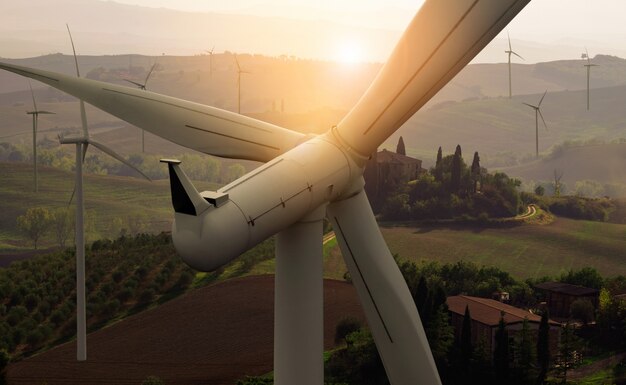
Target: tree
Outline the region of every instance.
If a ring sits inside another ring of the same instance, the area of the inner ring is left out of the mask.
[[[457,145],[455,153],[452,160],[451,173],[451,179],[450,183],[451,187],[451,193],[458,193],[461,186],[461,164],[462,160],[461,149],[460,145]]]
[[[396,151],[396,153],[402,155],[406,155],[405,145],[402,136],[400,136],[397,146]]]
[[[10,361],[10,356],[6,350],[2,349],[0,349],[0,385],[5,384],[5,371],[7,366]]]
[[[544,384],[550,365],[549,335],[548,314],[546,310],[542,315],[538,331],[537,348],[537,358],[539,371],[536,383],[539,385]]]
[[[533,349],[533,343],[528,321],[525,317],[516,342],[516,353],[517,365],[519,372],[519,379],[524,383],[530,383],[534,377],[535,349]]]
[[[433,315],[431,316],[428,328],[426,329],[426,333],[433,356],[436,361],[440,363],[445,363],[449,351],[454,342],[454,330],[449,321],[449,312],[446,305],[442,304],[437,307]]]
[[[477,191],[477,186],[480,179],[481,171],[480,162],[480,158],[478,153],[477,150],[474,154],[474,155],[471,167],[471,178],[473,182],[473,192],[476,193]]]
[[[53,211],[52,211],[50,216],[51,220],[52,228],[54,235],[60,247],[65,247],[66,241],[70,236],[72,232],[73,224],[73,216],[68,208],[59,208]]]
[[[472,347],[471,324],[471,319],[469,307],[466,305],[461,332],[460,339],[460,346],[463,364],[465,367],[465,369],[468,369],[469,363],[472,356]]]
[[[347,342],[346,337],[350,334],[357,331],[361,328],[361,322],[357,319],[353,317],[349,316],[344,318],[339,321],[336,327],[335,336],[335,343],[339,343],[343,341]]]
[[[506,324],[502,314],[501,316],[495,336],[494,362],[494,366],[496,377],[496,383],[500,384],[504,384],[508,383],[509,371],[509,347],[508,332],[506,329]]]
[[[443,166],[442,162],[443,158],[442,154],[442,150],[441,145],[438,149],[435,167],[435,172],[434,174],[435,180],[441,182],[443,176],[443,172],[442,167]]]
[[[554,169],[554,183],[553,181],[554,189],[554,196],[560,196],[562,187],[561,180],[563,176],[563,171],[561,170]]]
[[[228,167],[228,182],[233,181],[239,178],[244,175],[246,171],[243,165],[239,164],[240,163],[236,163],[231,165]]]
[[[164,385],[164,382],[159,377],[155,376],[148,376],[147,378],[142,381],[141,385]]]
[[[594,316],[595,309],[591,301],[587,298],[578,298],[571,303],[570,310],[570,314],[572,318],[582,321],[584,325],[586,325],[593,320]]]
[[[567,372],[575,364],[575,356],[578,346],[578,339],[574,333],[573,327],[568,320],[563,328],[559,348],[557,370],[557,377],[560,378],[563,384],[567,384]]]
[[[18,217],[17,220],[17,226],[21,231],[25,233],[28,238],[33,241],[35,250],[36,248],[37,250],[38,242],[48,231],[50,227],[50,213],[46,208],[40,207],[35,207],[27,210],[26,214]]]
[[[539,184],[535,187],[534,192],[535,194],[539,196],[543,196],[545,193],[545,188],[541,185]]]

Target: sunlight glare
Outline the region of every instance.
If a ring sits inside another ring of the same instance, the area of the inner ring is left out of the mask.
[[[344,39],[339,41],[337,45],[336,51],[336,60],[341,63],[348,64],[355,64],[360,62],[364,60],[364,55],[363,48],[361,44],[357,39],[352,38],[350,39]]]

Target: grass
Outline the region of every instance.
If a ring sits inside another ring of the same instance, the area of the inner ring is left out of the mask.
[[[168,179],[151,182],[141,179],[126,177],[84,174],[84,191],[88,242],[103,237],[117,237],[121,229],[114,226],[114,219],[118,218],[122,220],[122,226],[128,226],[128,220],[135,219],[140,221],[144,231],[154,232],[170,230],[173,214]],[[34,193],[33,188],[32,166],[24,163],[0,163],[0,213],[0,252],[23,251],[29,249],[30,245],[16,229],[16,218],[24,214],[29,207],[44,207],[48,209],[66,208],[74,186],[74,173],[43,166],[39,166],[39,193]],[[218,185],[204,182],[195,184],[198,190],[215,189]],[[50,237],[43,240],[42,247],[55,246],[55,242]]]
[[[414,227],[382,226],[381,230],[389,246],[392,253],[398,253],[402,258],[416,261],[431,260],[447,263],[452,263],[460,260],[471,261],[480,265],[495,266],[510,273],[517,278],[541,277],[547,275],[557,275],[572,269],[579,269],[586,266],[594,266],[603,276],[626,275],[626,226],[614,224],[556,218],[552,223],[543,225],[525,225],[503,228],[479,228],[464,226],[421,225]]]

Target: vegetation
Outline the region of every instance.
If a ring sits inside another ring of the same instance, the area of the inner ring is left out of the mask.
[[[454,155],[442,156],[440,147],[437,157],[437,164],[428,172],[420,175],[418,179],[405,186],[399,186],[396,192],[389,195],[382,209],[381,213],[383,220],[407,220],[446,219],[464,217],[482,218],[483,219],[516,216],[521,208],[519,194],[517,190],[521,183],[503,173],[489,174],[486,169],[480,167],[479,153],[475,153],[471,167],[468,167],[462,157],[462,149],[458,144]]]

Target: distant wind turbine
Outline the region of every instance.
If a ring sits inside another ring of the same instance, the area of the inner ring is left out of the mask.
[[[235,61],[237,66],[238,76],[238,83],[237,81],[238,89],[238,108],[237,112],[241,115],[241,109],[240,111],[241,103],[241,74],[250,74],[250,72],[248,71],[242,70],[237,58],[237,55],[235,55]]]
[[[212,50],[207,50],[205,51],[209,54],[210,60],[210,78],[212,78],[212,57],[214,50],[215,46],[214,46],[210,49]]]
[[[582,59],[586,59],[587,60],[587,64],[582,65],[586,67],[587,77],[587,110],[591,109],[590,108],[590,71],[591,67],[595,66],[599,66],[596,64],[592,64],[588,53],[587,48],[585,48],[585,52],[581,56]]]
[[[143,83],[136,82],[128,79],[123,79],[126,81],[135,85],[141,89],[142,90],[146,90],[146,87],[149,79],[154,70],[157,63],[155,62],[150,69]],[[141,150],[143,154],[145,151],[145,131],[141,129]]]
[[[33,125],[33,156],[34,178],[34,191],[38,193],[38,178],[37,155],[37,136],[38,118],[39,114],[53,114],[55,113],[43,110],[39,110],[37,107],[34,94],[31,84],[29,80],[29,86],[32,98],[34,109],[33,111],[27,111],[27,115],[32,115]]]
[[[547,131],[547,126],[543,116],[540,109],[541,104],[547,92],[547,90],[546,90],[540,100],[537,106],[532,105],[527,103],[522,103],[534,109],[535,110],[536,130],[536,156],[538,159],[538,117],[540,116]]]
[[[84,214],[83,182],[82,173],[82,169],[88,147],[90,144],[112,157],[116,159],[137,171],[146,178],[150,180],[147,176],[111,149],[104,145],[95,141],[89,137],[84,101],[81,98],[80,103],[81,122],[83,131],[82,135],[69,137],[59,136],[59,140],[61,144],[76,144],[76,178],[75,187],[70,202],[76,194],[76,238],[75,242],[76,246],[76,265],[77,325],[77,361],[86,361],[86,325],[85,294],[85,257],[84,224],[83,220]],[[71,33],[68,25],[66,25],[72,46],[75,62],[77,78],[80,76],[76,53]]]
[[[511,65],[511,56],[512,54],[518,57],[523,60],[525,59],[512,50],[510,37],[507,30],[507,33],[509,49],[504,52],[508,54],[508,60],[509,80],[509,97],[511,100],[512,96],[512,84]]]

